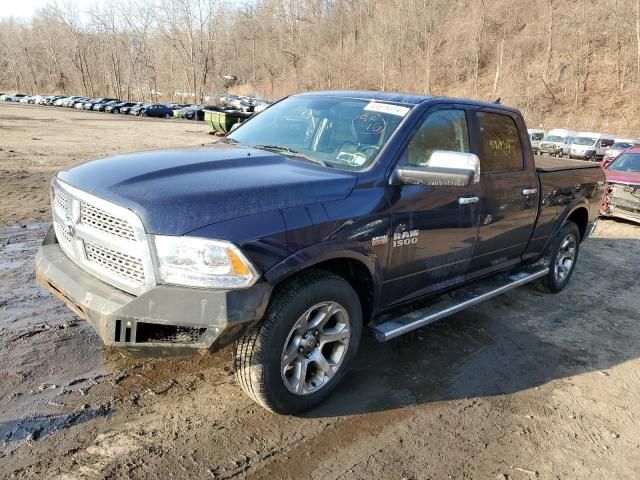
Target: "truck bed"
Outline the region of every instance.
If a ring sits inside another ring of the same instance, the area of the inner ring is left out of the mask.
[[[600,168],[599,163],[581,160],[574,160],[561,158],[557,158],[536,156],[535,158],[536,172],[550,172],[568,170],[583,169]]]

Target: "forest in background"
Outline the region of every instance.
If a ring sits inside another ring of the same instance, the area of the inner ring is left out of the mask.
[[[640,137],[640,117],[635,113],[640,99],[640,0],[251,0],[242,4],[220,0],[103,0],[81,11],[72,3],[53,2],[28,21],[0,20],[0,91],[47,94],[62,93],[140,100],[180,101],[175,92],[193,92],[190,102],[225,90],[273,99],[299,91],[334,89],[388,90],[501,101],[522,111],[531,127],[563,127],[610,132],[617,135]],[[239,79],[232,87],[223,76],[232,74]]]

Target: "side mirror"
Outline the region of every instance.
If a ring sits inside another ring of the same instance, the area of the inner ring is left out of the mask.
[[[467,186],[472,183],[478,183],[480,179],[480,161],[476,154],[437,150],[432,153],[428,166],[405,166],[397,168],[391,178],[391,184],[442,186]]]

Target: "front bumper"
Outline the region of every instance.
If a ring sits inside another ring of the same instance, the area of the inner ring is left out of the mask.
[[[570,156],[573,157],[585,159],[591,158],[595,153],[595,151],[593,150],[570,150]]]
[[[105,345],[111,345],[147,355],[165,355],[189,352],[196,350],[217,350],[235,341],[247,331],[249,327],[262,318],[272,289],[266,282],[259,282],[250,288],[234,290],[211,290],[165,285],[158,285],[137,297],[124,292],[99,280],[79,267],[68,258],[57,243],[45,240],[36,257],[36,275],[38,282],[56,297],[64,301],[71,310],[91,324]]]
[[[605,217],[615,217],[620,218],[640,224],[640,186],[631,184],[611,183],[607,185],[600,210],[600,214]]]
[[[557,154],[561,152],[563,148],[559,145],[551,144],[541,144],[539,148],[540,153],[545,154]]]

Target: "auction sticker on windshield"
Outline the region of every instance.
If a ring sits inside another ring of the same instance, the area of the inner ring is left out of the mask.
[[[409,112],[410,108],[407,107],[390,104],[374,102],[371,102],[363,108],[364,111],[369,111],[394,115],[398,116],[403,117]]]

